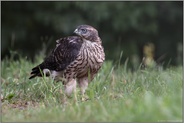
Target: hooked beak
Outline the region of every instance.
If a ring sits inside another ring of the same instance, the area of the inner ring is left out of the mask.
[[[77,30],[79,29],[75,29],[74,34],[80,35],[79,31]]]
[[[77,34],[78,33],[78,29],[75,29],[74,33]]]

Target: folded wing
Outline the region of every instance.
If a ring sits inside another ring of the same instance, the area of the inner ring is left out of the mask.
[[[71,36],[63,38],[57,40],[56,48],[52,50],[52,52],[46,57],[42,63],[32,69],[31,76],[29,79],[31,79],[37,76],[42,76],[43,69],[55,70],[56,71],[61,71],[65,70],[68,65],[73,61],[74,61],[79,53],[83,41],[82,40],[79,36]]]

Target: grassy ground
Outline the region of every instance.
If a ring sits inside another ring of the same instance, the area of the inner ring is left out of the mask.
[[[37,61],[34,65],[25,58],[21,58],[19,61],[3,60],[1,63],[1,87],[2,115],[1,120],[5,122],[19,122],[23,121],[38,122],[45,122],[43,121],[52,122],[73,122],[71,121],[80,122],[121,122],[125,121],[150,122],[165,122],[169,121],[176,122],[182,121],[182,67],[174,67],[163,70],[162,67],[152,69],[138,70],[134,72],[130,72],[126,67],[126,64],[121,66],[119,65],[114,66],[110,61],[106,61],[99,73],[87,90],[86,94],[90,99],[82,102],[79,90],[77,90],[77,101],[72,97],[67,99],[63,93],[63,87],[61,82],[57,83],[49,78],[38,78],[30,80],[28,79],[31,68],[41,62],[42,58],[38,56]]]

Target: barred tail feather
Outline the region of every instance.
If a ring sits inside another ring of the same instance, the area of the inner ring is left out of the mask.
[[[43,69],[41,66],[41,64],[37,66],[32,69],[31,75],[33,75],[28,79],[31,79],[37,76],[41,77],[43,74],[44,73],[40,73],[44,70]]]

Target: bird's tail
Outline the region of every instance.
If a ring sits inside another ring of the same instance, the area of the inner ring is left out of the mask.
[[[31,79],[37,76],[41,77],[42,75],[43,77],[43,71],[42,64],[41,64],[37,66],[32,69],[31,76],[29,79]]]

